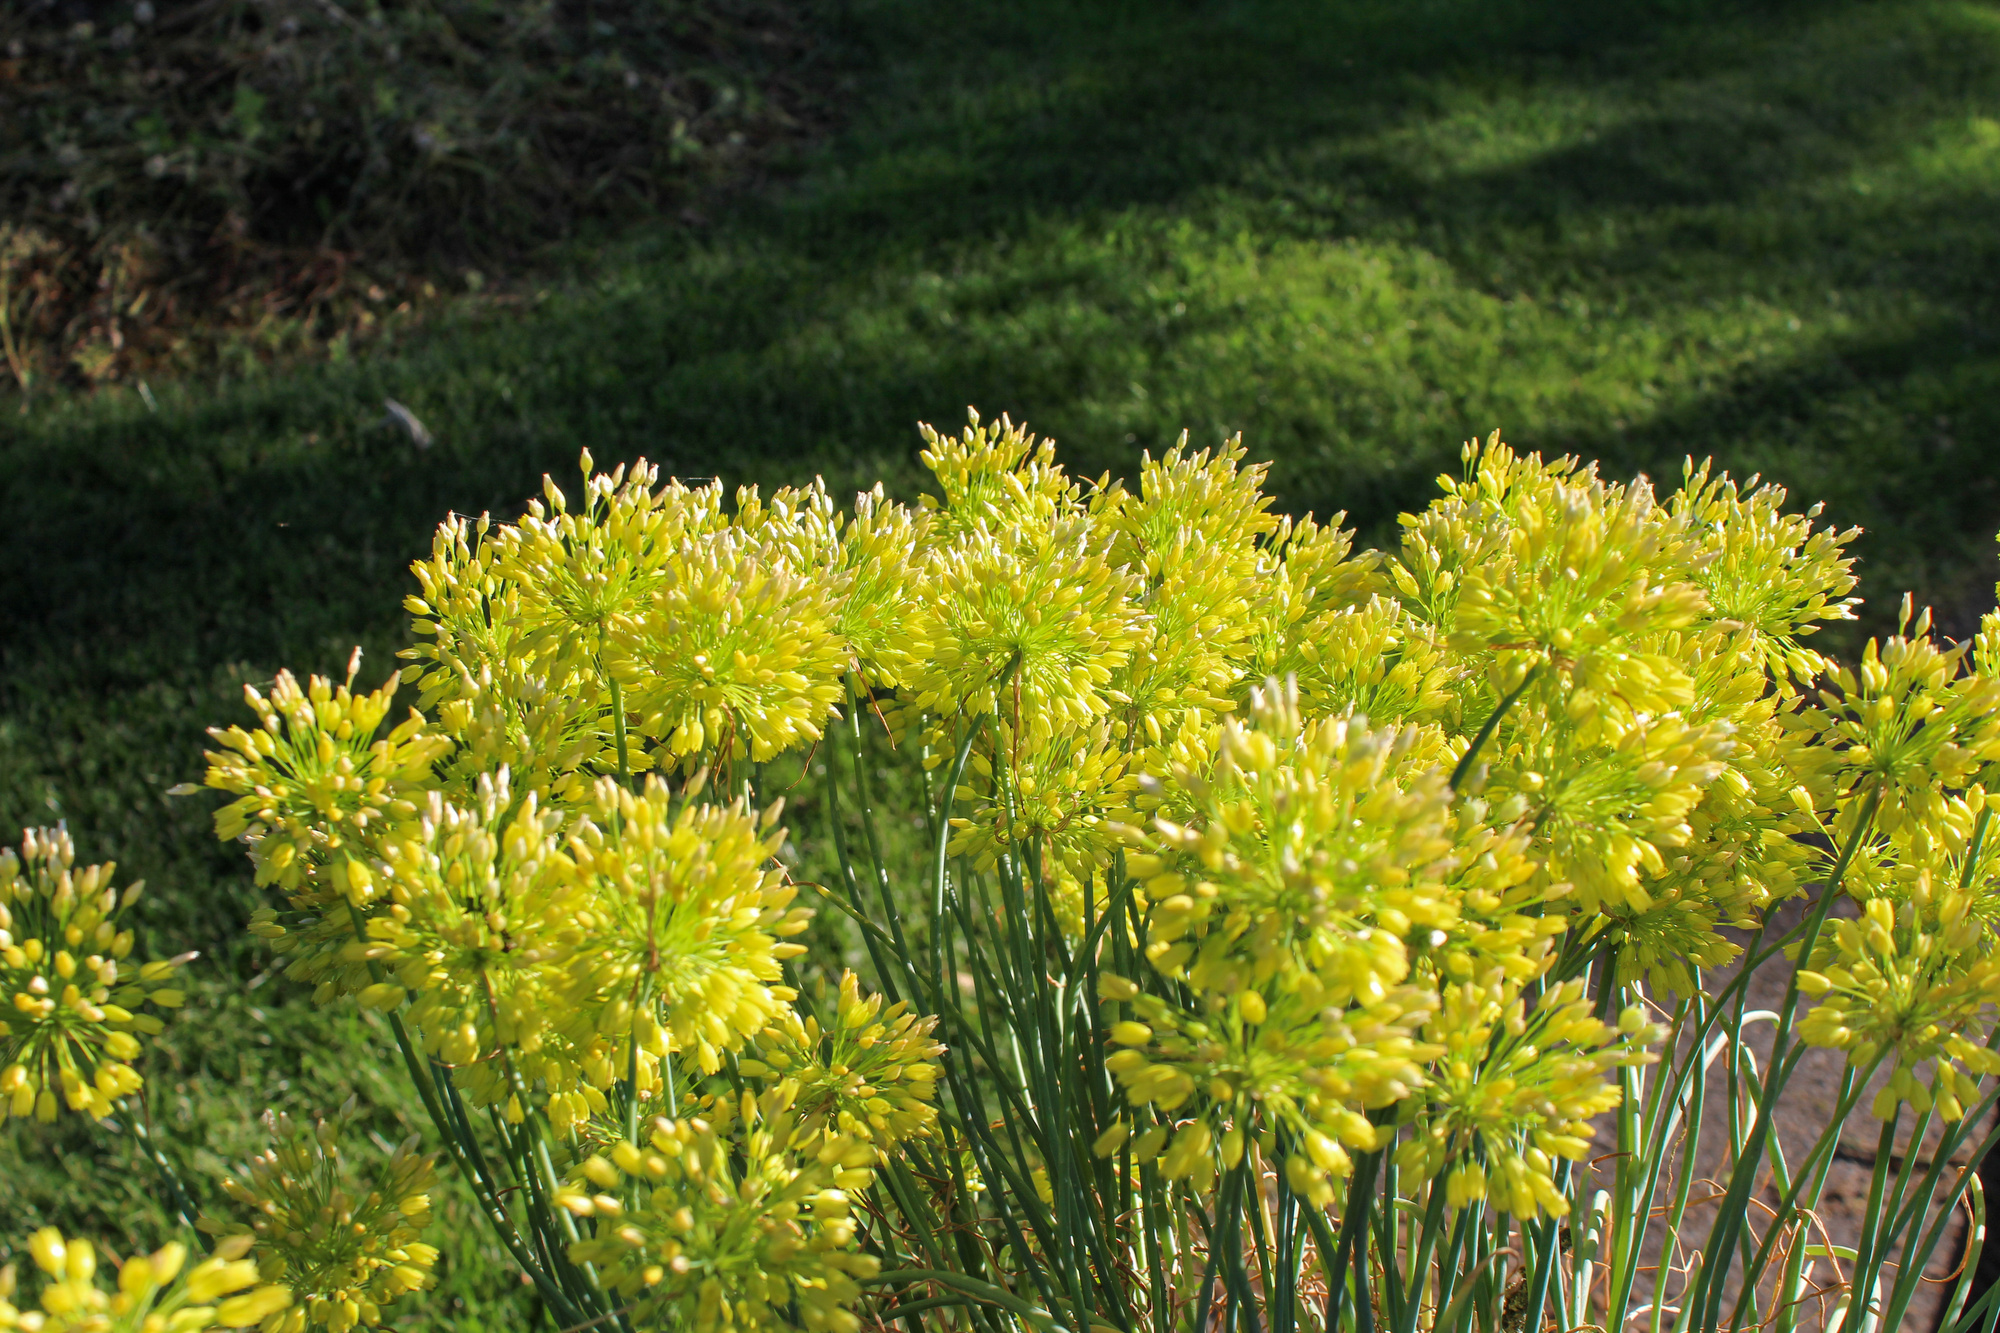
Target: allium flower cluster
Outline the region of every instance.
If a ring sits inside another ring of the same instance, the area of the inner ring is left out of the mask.
[[[393,703],[394,680],[368,695],[352,692],[352,671],[360,666],[358,648],[345,685],[315,675],[303,689],[291,672],[280,672],[268,698],[247,685],[244,693],[260,724],[254,731],[238,726],[210,732],[223,748],[209,753],[206,785],[238,796],[216,813],[216,834],[225,840],[242,838],[249,842],[259,884],[276,884],[302,908],[322,909],[343,896],[361,906],[371,895],[367,877],[351,880],[342,872],[346,862],[363,857],[371,839],[415,814],[414,797],[427,786],[433,764],[451,747],[415,713],[384,735],[377,734]]]
[[[816,1016],[803,1017],[789,1008],[755,1040],[756,1058],[738,1062],[739,1074],[787,1085],[793,1111],[808,1126],[824,1118],[839,1135],[871,1143],[883,1154],[903,1140],[928,1135],[936,1124],[935,1091],[944,1045],[932,1037],[937,1018],[913,1014],[905,1001],[884,1009],[881,995],[863,996],[856,976],[850,971],[841,976],[835,1010],[823,1028]]]
[[[378,895],[373,851],[413,818],[434,777],[434,766],[452,747],[416,711],[383,734],[395,692],[394,679],[372,693],[356,694],[351,685],[361,657],[356,649],[346,684],[315,676],[303,688],[289,671],[279,673],[268,697],[247,685],[244,696],[259,719],[258,728],[210,729],[221,748],[207,753],[205,785],[237,796],[214,814],[217,837],[246,842],[260,883],[275,885],[285,896],[285,909],[260,909],[251,930],[290,958],[287,975],[315,985],[320,1003],[365,987],[369,975],[352,950],[358,916]]]
[[[1810,1044],[1844,1050],[1851,1065],[1868,1070],[1881,1058],[1894,1058],[1890,1076],[1871,1105],[1872,1114],[1885,1119],[1905,1100],[1922,1112],[1934,1102],[1945,1121],[1959,1120],[1968,1102],[1977,1102],[1976,1080],[2000,1073],[2000,1053],[1973,1038],[2000,1007],[2000,957],[1992,953],[1990,926],[1972,915],[1970,896],[1952,887],[1926,884],[1900,904],[1878,896],[1867,901],[1860,919],[1835,921],[1799,978],[1801,992],[1818,1000],[1800,1026],[1801,1037]]]
[[[253,925],[319,993],[389,1012],[510,1147],[555,1136],[499,1210],[561,1205],[580,1238],[566,1251],[642,1318],[696,1328],[852,1330],[866,1277],[854,1191],[940,1129],[937,1022],[842,979],[832,1007],[809,1013],[793,969],[808,918],[785,866],[781,809],[750,804],[759,765],[821,745],[845,708],[926,766],[932,806],[913,822],[942,842],[935,903],[1006,942],[1010,979],[1060,989],[1065,1022],[1105,1051],[1087,1094],[1095,1145],[1199,1198],[1253,1166],[1321,1209],[1338,1202],[1358,1154],[1388,1154],[1457,1210],[1481,1204],[1526,1220],[1566,1211],[1566,1169],[1658,1035],[1639,1007],[1599,1007],[1584,984],[1694,995],[1773,904],[1821,880],[1845,847],[1863,920],[1829,925],[1801,978],[1818,1002],[1800,1031],[1864,1064],[1896,1055],[1884,1109],[1929,1100],[1954,1116],[1999,1063],[1966,1034],[2000,1002],[1991,928],[2000,916],[1984,796],[2000,753],[2000,617],[1971,646],[1939,647],[1921,616],[1845,670],[1804,645],[1823,623],[1852,617],[1851,533],[1786,510],[1784,492],[1690,466],[1672,495],[1486,440],[1390,553],[1359,551],[1339,523],[1279,517],[1240,444],[1145,458],[1135,483],[1078,484],[1025,428],[974,419],[960,437],[924,434],[937,494],[908,509],[874,490],[844,517],[823,485],[726,497],[637,466],[584,476],[577,504],[552,482],[517,523],[451,519],[422,564],[404,673],[373,693],[285,675],[251,702],[259,725],[220,732],[207,781],[236,798],[217,817],[286,900]],[[298,1136],[234,1194],[262,1211],[273,1252],[321,1255],[285,1320],[351,1327],[424,1276],[403,1204],[427,1188],[399,1177],[364,1197],[331,1183],[332,1142]],[[72,987],[106,1024],[80,1088],[126,1047],[110,906],[83,926],[107,995]],[[62,995],[54,936],[30,954],[11,899],[4,955],[32,1009]],[[17,1111],[66,1088],[59,1071],[0,1075]],[[1018,1175],[1053,1204],[1064,1163],[1039,1143]],[[979,889],[997,877],[1025,912],[995,911]],[[991,989],[940,947],[941,977]],[[409,721],[389,724],[398,684],[417,689]],[[1004,1077],[998,1046],[978,1077]]]
[[[1903,606],[1903,634],[1868,643],[1858,667],[1837,669],[1808,715],[1838,752],[1837,795],[1851,798],[1864,792],[1877,795],[1874,824],[1885,832],[1894,833],[1906,819],[1936,820],[1948,791],[1968,787],[1985,766],[2000,758],[2000,680],[1966,668],[1972,644],[1942,647],[1931,638],[1929,610],[1913,618],[1908,597]],[[1842,808],[1855,816],[1865,807],[1862,801],[1847,799]],[[1851,832],[1852,818],[1841,824],[1840,832]]]
[[[239,1245],[248,1245],[258,1278],[291,1296],[289,1301],[268,1311],[259,1324],[264,1333],[304,1333],[311,1328],[343,1333],[358,1326],[379,1326],[385,1306],[430,1284],[437,1250],[419,1239],[430,1218],[430,1193],[437,1187],[432,1158],[417,1153],[415,1137],[398,1146],[365,1182],[358,1181],[339,1139],[349,1109],[309,1129],[279,1115],[270,1119],[276,1146],[252,1160],[245,1179],[224,1179],[223,1190],[244,1212],[202,1216],[201,1229]]]
[[[1425,1180],[1448,1168],[1448,1202],[1456,1208],[1485,1197],[1519,1218],[1566,1214],[1569,1206],[1553,1175],[1556,1159],[1580,1160],[1589,1155],[1593,1118],[1619,1105],[1620,1089],[1603,1077],[1610,1068],[1654,1059],[1647,1047],[1661,1037],[1637,1005],[1626,1009],[1615,1029],[1597,1018],[1578,978],[1548,988],[1530,1005],[1522,981],[1496,969],[1485,977],[1446,987],[1429,1033],[1441,1048],[1429,1087],[1419,1096],[1416,1130],[1397,1152],[1398,1165]]]
[[[786,1108],[788,1088],[782,1085],[759,1098],[714,1098],[693,1117],[655,1120],[643,1145],[620,1141],[609,1154],[586,1160],[557,1200],[578,1217],[599,1218],[599,1236],[572,1246],[573,1259],[597,1265],[610,1285],[648,1326],[761,1333],[801,1327],[812,1333],[856,1333],[861,1323],[852,1310],[860,1295],[858,1283],[880,1269],[875,1257],[855,1252],[856,1222],[850,1195],[869,1185],[877,1150],[866,1141],[807,1126]]]
[[[142,1039],[162,1032],[163,1020],[143,1007],[176,1010],[185,999],[172,977],[194,954],[141,963],[133,960],[134,934],[120,925],[121,914],[142,894],[142,881],[117,890],[113,863],[76,867],[73,841],[65,829],[27,830],[19,853],[0,848],[0,993],[7,1001],[0,1013],[0,1120],[10,1115],[54,1122],[62,1106],[100,1119],[110,1115],[114,1101],[139,1090],[144,1080],[132,1065],[142,1052]]]
[[[650,780],[640,795],[606,781],[598,783],[591,817],[581,820],[570,846],[580,874],[593,885],[593,905],[571,967],[575,1014],[615,1041],[636,1040],[645,1056],[657,1058],[672,1050],[686,1054],[704,1075],[720,1070],[723,1055],[737,1051],[783,1012],[796,993],[781,982],[783,961],[805,951],[789,939],[804,930],[810,913],[791,906],[797,892],[772,863],[785,835],[776,825],[782,801],[760,814],[740,803],[725,807],[674,802],[664,785]]]
[[[34,1333],[195,1333],[206,1328],[253,1328],[284,1312],[291,1298],[282,1286],[259,1284],[258,1266],[243,1257],[251,1245],[246,1236],[220,1242],[212,1255],[184,1271],[188,1252],[180,1243],[169,1243],[150,1255],[135,1255],[117,1266],[115,1291],[99,1287],[97,1249],[87,1240],[64,1237],[56,1228],[44,1228],[32,1234],[27,1249],[44,1278],[38,1296],[39,1309],[24,1310],[15,1306],[19,1277],[13,1265],[0,1270],[0,1329]]]
[[[518,1095],[505,1073],[511,1065],[563,1092],[578,1082],[579,1056],[553,1029],[570,992],[568,967],[583,939],[583,917],[592,901],[565,846],[563,814],[542,807],[533,791],[516,803],[506,771],[481,781],[477,807],[463,811],[434,793],[414,827],[383,848],[388,903],[368,921],[366,957],[388,976],[359,992],[363,1007],[391,1009],[413,996],[409,1014],[429,1053],[454,1068],[476,1105],[502,1103]]]

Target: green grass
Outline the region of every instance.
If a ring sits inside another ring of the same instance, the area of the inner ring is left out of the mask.
[[[1876,620],[1908,585],[1962,631],[1991,595],[2000,377],[2000,4],[1928,2],[1596,5],[1538,0],[1404,0],[1400,3],[1197,0],[957,7],[856,0],[826,23],[853,70],[851,124],[797,179],[753,193],[699,230],[648,228],[591,259],[516,315],[469,306],[367,359],[273,378],[153,386],[158,412],[126,392],[46,405],[0,423],[1,826],[67,817],[93,855],[114,855],[156,886],[145,921],[160,946],[208,948],[210,984],[158,1077],[187,1136],[216,1145],[194,1170],[243,1151],[247,1106],[322,1107],[356,1083],[392,1135],[399,1108],[344,1039],[361,1021],[311,1015],[278,979],[244,996],[260,957],[229,940],[253,898],[235,857],[205,840],[205,805],[159,794],[196,771],[202,724],[239,717],[236,690],[282,665],[332,670],[359,640],[377,673],[397,644],[405,568],[445,510],[513,512],[543,473],[645,453],[681,475],[917,487],[915,420],[954,426],[969,402],[1055,434],[1075,471],[1122,471],[1185,428],[1202,444],[1240,430],[1289,509],[1340,510],[1380,539],[1470,437],[1500,425],[1515,445],[1601,457],[1614,472],[1674,473],[1687,453],[1776,478],[1868,532],[1861,545]],[[143,1232],[157,1223],[118,1140],[66,1132],[60,1167],[42,1166],[44,1135],[9,1128],[0,1146],[0,1235],[40,1215]],[[506,1275],[461,1214],[450,1282],[410,1327],[520,1327]],[[385,395],[409,404],[438,436],[426,452],[377,424]],[[271,1045],[236,1046],[253,1000],[272,1021]],[[818,815],[798,812],[810,855]]]

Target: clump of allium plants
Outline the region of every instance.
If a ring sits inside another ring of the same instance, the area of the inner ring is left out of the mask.
[[[1815,631],[1854,614],[1850,540],[1774,488],[1691,465],[1671,491],[1479,442],[1392,552],[1360,550],[1339,523],[1277,516],[1241,446],[1145,459],[1135,484],[1073,480],[1028,431],[977,419],[956,439],[925,431],[937,493],[912,508],[883,495],[685,486],[642,462],[555,483],[514,522],[450,517],[416,566],[406,666],[377,686],[281,673],[207,756],[219,835],[243,843],[271,902],[248,926],[319,999],[380,1012],[432,1121],[436,1149],[564,1329],[1144,1333],[1901,1327],[1931,1257],[1964,1211],[1970,1252],[1947,1288],[1947,1320],[1991,1328],[1993,1300],[1968,1301],[1983,1212],[1972,1175],[2000,1085],[2000,836],[2000,613],[1969,643],[1942,643],[1906,600],[1898,631],[1843,665],[1813,648]],[[0,909],[9,1110],[104,1114],[168,991],[161,964],[132,964],[108,871],[75,872],[47,833],[32,835]],[[429,1279],[430,1158],[408,1143],[370,1177],[343,1164],[336,1121],[292,1128],[227,1191],[239,1212],[203,1220],[285,1300],[260,1313],[267,1330],[371,1326]],[[1825,1243],[1816,1212],[1846,1115],[1865,1106],[1883,1140],[1858,1243]],[[1837,1107],[1817,1143],[1788,1157],[1772,1125],[1806,1047],[1845,1053]],[[836,873],[808,883],[787,843],[784,796],[816,764]],[[1777,1009],[1747,1012],[1749,979],[1771,966],[1790,978]],[[1708,1212],[1689,1188],[1700,1151],[1718,1160]],[[896,761],[912,775],[902,809],[876,789]],[[1899,1134],[1938,1145],[1890,1169]]]

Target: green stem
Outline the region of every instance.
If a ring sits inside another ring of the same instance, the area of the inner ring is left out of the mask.
[[[1328,1274],[1328,1294],[1324,1327],[1327,1333],[1335,1333],[1346,1296],[1347,1271],[1366,1233],[1370,1214],[1373,1210],[1375,1178],[1383,1156],[1378,1150],[1363,1155],[1352,1178],[1339,1241]],[[1365,1276],[1366,1256],[1362,1246],[1357,1283],[1357,1325],[1364,1328],[1372,1326],[1372,1310],[1367,1299]]]
[[[175,1212],[184,1227],[196,1227],[198,1211],[178,1171],[159,1144],[150,1108],[148,1089],[142,1084],[135,1098],[139,1106],[140,1120],[132,1123],[132,1129],[142,1152],[160,1173]]]
[[[1879,1136],[1868,1199],[1863,1215],[1863,1230],[1856,1247],[1848,1300],[1839,1318],[1842,1329],[1855,1330],[1862,1307],[1872,1299],[1879,1263],[1877,1236],[1883,1208],[1885,1186],[1894,1152],[1895,1132],[1901,1118],[1902,1106],[1899,1101],[1892,1116],[1884,1120]]]
[[[614,736],[618,766],[618,775],[621,786],[629,786],[631,774],[628,749],[627,724],[622,695],[622,687],[614,674],[604,672],[612,716]]]
[[[1541,664],[1537,663],[1529,668],[1516,688],[1503,698],[1475,735],[1467,750],[1455,766],[1450,779],[1450,785],[1454,791],[1459,790],[1472,768],[1478,756],[1504,716],[1527,689],[1538,673]]]
[[[1799,973],[1809,966],[1819,931],[1840,891],[1845,874],[1872,825],[1883,792],[1880,782],[1872,786],[1856,818],[1855,826],[1802,932],[1797,965],[1790,974],[1769,1060],[1763,1098],[1748,1139],[1739,1156],[1729,1185],[1703,1253],[1708,1260],[1685,1308],[1698,1310],[1697,1329],[1715,1330],[1738,1231],[1744,1226],[1750,1194],[1790,1065],[1786,1061],[1799,995]]]
[[[881,1272],[871,1278],[860,1279],[864,1285],[930,1282],[958,1292],[967,1297],[1004,1308],[1017,1315],[1043,1333],[1070,1333],[1050,1312],[1000,1287],[954,1272],[930,1269],[900,1269]]]

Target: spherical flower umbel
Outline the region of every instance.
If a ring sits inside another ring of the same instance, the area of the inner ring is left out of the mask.
[[[252,1160],[245,1179],[224,1179],[223,1189],[246,1213],[204,1214],[199,1225],[207,1233],[255,1241],[251,1254],[261,1279],[292,1293],[290,1308],[272,1310],[262,1322],[263,1333],[303,1333],[312,1328],[337,1333],[380,1322],[382,1309],[404,1295],[428,1287],[438,1251],[418,1238],[430,1219],[430,1193],[436,1186],[433,1158],[415,1152],[416,1138],[405,1141],[364,1181],[357,1181],[339,1139],[351,1105],[340,1114],[309,1129],[279,1115],[269,1119],[276,1145]]]
[[[1979,1096],[1978,1079],[2000,1073],[2000,1054],[1974,1037],[2000,1002],[2000,955],[1991,954],[1985,927],[1972,913],[1970,897],[1947,886],[1934,892],[1927,880],[1901,905],[1879,896],[1866,902],[1860,919],[1831,922],[1799,980],[1799,991],[1818,1000],[1800,1024],[1800,1037],[1809,1044],[1842,1049],[1851,1065],[1867,1070],[1879,1059],[1894,1057],[1892,1073],[1870,1106],[1876,1118],[1888,1119],[1905,1100],[1921,1111],[1935,1101],[1943,1119],[1956,1121]],[[1930,1064],[1931,1088],[1919,1082],[1919,1068]]]
[[[520,1093],[507,1076],[542,1080],[559,1094],[578,1082],[578,1055],[549,1030],[565,999],[572,957],[583,940],[583,921],[593,902],[565,848],[565,816],[542,807],[534,792],[516,800],[506,771],[482,780],[478,807],[463,811],[434,794],[414,829],[384,848],[383,874],[390,899],[367,924],[368,954],[389,976],[359,993],[363,1006],[388,1009],[410,996],[409,1020],[421,1033],[425,1051],[456,1068],[455,1077],[477,1105],[501,1103]]]
[[[1751,636],[1750,649],[1775,685],[1789,692],[1795,681],[1810,683],[1831,665],[1824,656],[1800,643],[1827,622],[1853,619],[1859,599],[1848,596],[1857,585],[1852,556],[1844,550],[1862,530],[1814,526],[1822,507],[1816,504],[1802,513],[1785,513],[1785,488],[1758,484],[1756,477],[1741,486],[1726,474],[1714,475],[1707,460],[1697,466],[1689,459],[1681,488],[1669,501],[1669,508],[1698,526],[1703,557],[1694,562],[1691,580],[1703,590],[1714,618],[1744,626]]]
[[[936,553],[923,575],[928,591],[919,629],[931,652],[912,673],[911,684],[917,702],[941,716],[998,712],[1016,728],[1026,746],[1041,746],[1057,733],[1084,726],[1107,713],[1117,700],[1111,682],[1140,640],[1144,614],[1137,602],[1139,579],[1109,561],[1105,536],[1081,517],[1066,517],[1031,530],[976,527]]]
[[[1459,908],[1444,879],[1454,864],[1450,793],[1434,761],[1425,764],[1425,734],[1414,728],[1372,729],[1362,717],[1301,724],[1295,690],[1273,685],[1253,700],[1250,726],[1225,722],[1210,774],[1182,771],[1174,779],[1192,816],[1186,822],[1159,818],[1126,864],[1151,901],[1147,956],[1164,974],[1187,977],[1196,988],[1226,993],[1295,969],[1315,972],[1333,1005],[1376,1002],[1404,980],[1409,968],[1406,936],[1452,926]]]
[[[205,785],[238,796],[213,816],[218,837],[247,842],[259,884],[275,884],[286,896],[285,909],[264,907],[253,916],[252,931],[290,959],[287,975],[316,985],[320,1003],[368,985],[369,973],[352,951],[356,915],[367,911],[379,890],[371,866],[375,847],[414,817],[421,799],[437,781],[434,766],[453,746],[417,712],[382,735],[399,681],[394,675],[373,693],[357,694],[351,687],[361,656],[356,648],[345,684],[314,675],[303,688],[288,670],[279,673],[268,697],[246,685],[244,695],[260,720],[257,728],[210,729],[221,748],[208,752]]]
[[[1580,1160],[1589,1154],[1592,1118],[1619,1105],[1622,1091],[1604,1076],[1609,1069],[1654,1060],[1648,1047],[1662,1035],[1635,1005],[1625,1011],[1615,1027],[1596,1018],[1580,978],[1552,986],[1531,1004],[1523,994],[1523,981],[1495,968],[1482,978],[1443,988],[1441,1007],[1426,1032],[1442,1048],[1416,1118],[1416,1131],[1398,1151],[1397,1163],[1419,1181],[1451,1167],[1446,1190],[1454,1208],[1488,1196],[1497,1207],[1524,1219],[1567,1213],[1568,1203],[1554,1182],[1554,1159]]]
[[[207,753],[206,785],[238,796],[214,815],[218,838],[248,840],[259,884],[276,884],[302,905],[318,908],[345,896],[361,905],[369,899],[368,883],[316,872],[364,851],[372,838],[415,814],[414,796],[426,787],[432,764],[450,749],[450,740],[433,732],[418,713],[378,737],[400,680],[395,676],[371,694],[355,694],[350,685],[361,654],[356,650],[345,685],[315,675],[303,688],[289,671],[280,671],[268,697],[247,685],[244,696],[259,718],[258,728],[211,729],[221,748]]]
[[[1142,454],[1136,495],[1117,482],[1091,497],[1092,521],[1112,532],[1111,562],[1141,573],[1147,626],[1140,643],[1112,683],[1130,702],[1119,714],[1143,727],[1170,728],[1178,715],[1193,711],[1211,714],[1228,711],[1252,650],[1250,640],[1260,621],[1251,611],[1272,571],[1264,543],[1282,524],[1267,512],[1272,498],[1261,490],[1268,464],[1241,466],[1246,452],[1238,439],[1217,451],[1188,452],[1186,433],[1160,460]]]
[[[720,527],[720,484],[689,490],[676,481],[657,490],[658,468],[641,459],[628,471],[621,463],[611,474],[594,473],[587,449],[579,459],[584,476],[583,505],[573,512],[563,492],[545,475],[543,500],[532,501],[519,523],[496,527],[490,540],[493,587],[514,594],[507,618],[519,633],[512,650],[532,658],[557,659],[586,674],[611,635],[630,631],[653,592],[670,578],[675,555],[688,536]],[[454,627],[462,634],[478,624]]]
[[[828,579],[792,567],[785,542],[757,542],[733,530],[688,543],[666,570],[669,576],[652,595],[642,618],[606,653],[608,668],[627,682],[629,707],[641,718],[640,730],[663,739],[660,758],[744,754],[757,763],[818,737],[840,694],[839,678],[849,664],[846,646],[836,628],[837,604]]]
[[[1080,489],[1054,460],[1054,441],[1036,438],[1025,426],[1016,426],[1007,416],[982,424],[976,411],[968,410],[969,424],[957,438],[944,436],[925,423],[918,427],[926,446],[919,456],[932,473],[945,499],[940,506],[934,497],[923,496],[924,510],[935,518],[939,537],[952,539],[977,526],[1008,530],[1044,526],[1056,516],[1076,512]]]
[[[521,783],[555,797],[586,796],[591,777],[617,767],[616,727],[606,648],[634,631],[654,592],[666,583],[685,543],[726,528],[720,484],[689,488],[673,480],[658,486],[658,469],[643,461],[596,475],[587,449],[582,455],[583,503],[574,509],[551,479],[517,525],[454,516],[438,529],[430,559],[412,565],[422,593],[405,601],[420,642],[402,651],[405,679],[421,686],[420,704],[461,747],[451,766],[462,790],[479,774],[509,765]],[[627,762],[637,768],[646,758],[627,746]]]
[[[931,518],[886,498],[879,482],[874,489],[855,496],[854,518],[845,531],[839,557],[839,575],[845,581],[836,605],[836,630],[847,646],[851,664],[864,684],[888,688],[900,685],[911,666],[926,650],[917,632],[916,610],[919,598],[918,565],[929,541]]]
[[[1183,1115],[1195,1104],[1191,1123],[1205,1125],[1218,1135],[1226,1158],[1240,1155],[1243,1134],[1279,1129],[1307,1147],[1309,1157],[1293,1170],[1293,1186],[1312,1199],[1326,1195],[1328,1174],[1346,1174],[1349,1148],[1366,1151],[1377,1146],[1377,1131],[1363,1111],[1401,1102],[1425,1082],[1424,1065],[1437,1051],[1417,1038],[1435,1000],[1423,987],[1398,988],[1375,1002],[1342,1009],[1328,1003],[1328,994],[1311,972],[1286,976],[1268,988],[1205,995],[1206,1013],[1193,1017],[1155,995],[1141,994],[1130,980],[1109,975],[1100,982],[1103,998],[1126,1003],[1134,1017],[1111,1024],[1109,1039],[1121,1048],[1104,1061],[1132,1103]],[[1169,1179],[1189,1174],[1204,1181],[1215,1169],[1196,1132],[1162,1162]]]
[[[39,1310],[22,1310],[12,1303],[19,1292],[15,1267],[0,1268],[0,1331],[19,1330],[23,1333],[192,1333],[211,1328],[246,1328],[264,1324],[286,1310],[291,1298],[281,1286],[261,1285],[256,1265],[243,1257],[250,1245],[248,1236],[221,1241],[211,1256],[185,1271],[187,1249],[175,1241],[148,1255],[135,1255],[117,1266],[116,1291],[106,1291],[97,1285],[98,1254],[88,1240],[66,1238],[52,1226],[35,1232],[26,1248],[45,1279],[38,1296]]]
[[[141,895],[141,881],[120,891],[113,886],[115,864],[74,867],[75,847],[66,829],[29,829],[19,852],[0,850],[0,1003],[0,1120],[12,1115],[54,1121],[62,1106],[100,1118],[111,1115],[113,1101],[137,1091],[144,1080],[131,1064],[142,1053],[142,1038],[160,1034],[164,1022],[141,1006],[170,1010],[183,1004],[183,992],[172,984],[173,974],[196,955],[142,963],[133,959],[134,934],[118,924],[122,913]]]
[[[1379,724],[1427,721],[1445,714],[1454,699],[1451,690],[1461,669],[1450,663],[1433,629],[1412,617],[1398,601],[1377,596],[1360,605],[1328,611],[1298,626],[1276,655],[1272,665],[1275,675],[1296,678],[1302,712],[1309,718],[1351,713],[1367,716]]]
[[[2000,680],[1967,670],[1970,642],[1943,649],[1930,638],[1930,611],[1914,616],[1907,596],[1902,609],[1903,634],[1866,644],[1859,667],[1838,669],[1819,696],[1820,708],[1808,713],[1840,750],[1842,791],[1879,791],[1876,827],[1893,833],[1905,818],[1935,814],[1946,790],[1967,787],[1983,765],[2000,758]],[[1866,807],[1861,800],[1845,806],[1851,817]]]
[[[1039,870],[1045,881],[1054,879],[1059,867],[1075,877],[1101,875],[1119,844],[1115,830],[1134,816],[1129,804],[1138,782],[1129,770],[1129,757],[1102,721],[1048,739],[1039,746],[1018,743],[1014,729],[1003,720],[993,726],[991,743],[970,754],[965,783],[956,791],[954,808],[967,813],[953,818],[949,855],[968,857],[982,869],[991,869],[1002,853],[1024,856],[1036,848],[1044,861]]]
[[[868,1142],[805,1126],[784,1107],[790,1090],[783,1084],[759,1098],[711,1098],[698,1117],[655,1121],[643,1145],[624,1142],[583,1164],[557,1201],[581,1218],[597,1218],[597,1235],[570,1247],[573,1260],[597,1265],[609,1286],[628,1302],[645,1327],[685,1329],[692,1333],[779,1333],[802,1326],[809,1333],[858,1333],[859,1280],[875,1276],[879,1261],[856,1250],[857,1227],[849,1196],[870,1184],[877,1151]],[[636,1187],[636,1207],[621,1198],[628,1181]]]
[[[788,939],[805,929],[810,912],[790,906],[797,893],[771,863],[784,838],[775,826],[782,802],[759,815],[742,804],[720,806],[675,800],[663,783],[651,778],[639,794],[606,780],[597,784],[591,818],[580,825],[567,850],[594,899],[571,965],[570,1003],[564,1029],[578,1043],[599,1035],[621,1046],[611,1065],[623,1078],[632,1040],[649,1059],[686,1052],[704,1074],[719,1071],[723,1053],[734,1052],[773,1021],[796,993],[781,982],[783,960],[804,951]]]
[[[884,1153],[901,1140],[929,1135],[938,1117],[933,1101],[945,1046],[931,1036],[938,1019],[911,1013],[907,1001],[883,1008],[882,996],[862,996],[856,976],[848,971],[841,978],[834,1012],[823,1027],[817,1017],[802,1018],[789,1007],[755,1040],[755,1059],[738,1062],[739,1074],[784,1082],[795,1087],[793,1110],[808,1123],[825,1116],[837,1133],[868,1142]]]

